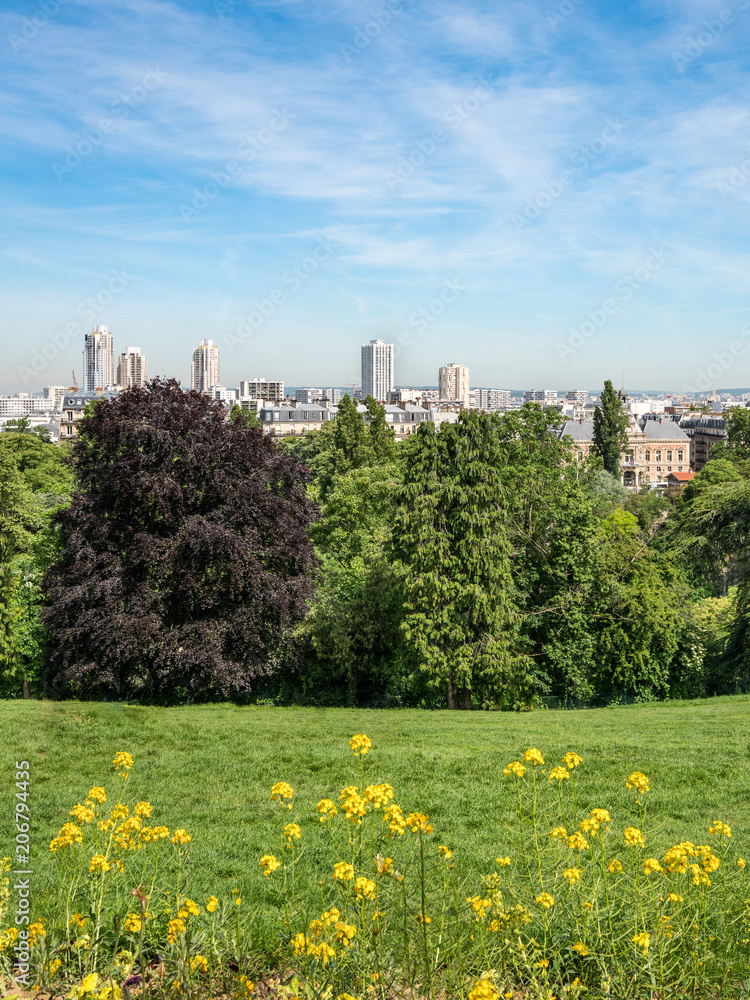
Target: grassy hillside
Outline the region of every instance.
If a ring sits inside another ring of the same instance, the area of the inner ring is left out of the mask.
[[[262,908],[269,890],[256,865],[259,855],[280,850],[269,791],[274,781],[287,780],[297,792],[292,817],[300,822],[309,862],[315,860],[320,831],[315,805],[323,796],[338,800],[339,790],[360,779],[348,741],[353,733],[368,733],[375,745],[367,760],[368,782],[389,781],[403,809],[429,813],[437,842],[453,847],[460,876],[489,870],[497,853],[505,851],[508,825],[515,821],[512,785],[502,774],[503,766],[532,746],[539,747],[549,765],[558,764],[565,751],[574,750],[585,760],[577,772],[579,799],[583,808],[605,807],[620,824],[632,806],[623,781],[632,770],[644,771],[651,780],[649,807],[655,848],[684,838],[704,842],[709,822],[718,817],[732,825],[737,849],[750,855],[750,696],[575,712],[543,711],[525,714],[376,711],[217,706],[162,709],[86,703],[0,702],[5,747],[1,776],[4,853],[10,854],[15,760],[27,759],[31,766],[30,798],[35,911],[44,914],[46,891],[56,877],[49,841],[92,785],[111,784],[111,761],[116,751],[127,750],[136,757],[127,792],[154,804],[152,822],[187,828],[192,837],[188,881],[196,896],[238,889],[249,902]]]

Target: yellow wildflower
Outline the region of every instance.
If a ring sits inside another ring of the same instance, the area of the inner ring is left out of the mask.
[[[356,757],[367,755],[372,746],[372,742],[369,737],[363,734],[353,735],[350,741],[350,746]]]
[[[81,998],[96,991],[98,984],[98,977],[97,973],[91,973],[84,977],[80,985],[72,989],[68,995],[69,998]]]
[[[393,875],[392,865],[393,867],[393,859],[389,857],[384,858],[379,853],[376,857],[376,863],[379,875]]]
[[[563,877],[568,880],[571,887],[578,881],[579,881],[582,875],[582,870],[575,868],[568,868],[563,871]]]
[[[644,874],[650,874],[664,871],[658,860],[654,858],[649,858],[644,860]]]
[[[592,837],[595,836],[598,830],[599,826],[598,822],[592,818],[585,818],[580,824],[580,829],[583,834],[587,834]]]
[[[565,766],[571,771],[582,763],[582,758],[576,754],[571,752],[567,752],[562,761]]]
[[[519,778],[523,777],[525,774],[525,768],[521,762],[513,761],[506,766],[503,773],[507,776],[515,776]]]
[[[372,802],[375,809],[378,809],[387,805],[393,799],[394,793],[393,787],[385,782],[377,785],[370,785],[366,787],[364,796],[367,801]]]
[[[148,818],[151,816],[153,807],[148,801],[142,801],[137,803],[133,811],[135,816],[143,818]]]
[[[253,992],[255,988],[255,984],[244,974],[240,976],[240,982],[242,982],[244,986],[244,996],[250,996]]]
[[[78,804],[71,809],[70,814],[76,821],[79,824],[88,824],[92,822],[94,818],[94,811],[86,806]]]
[[[636,791],[637,794],[642,794],[649,791],[649,779],[641,772],[632,772],[626,781],[626,788]]]
[[[550,836],[552,840],[558,838],[563,839],[567,839],[567,832],[565,826],[558,826],[551,831]]]
[[[544,892],[535,898],[535,901],[541,905],[544,909],[549,909],[554,905],[554,899],[548,892]]]
[[[713,835],[723,835],[730,839],[732,835],[730,827],[719,820],[715,820],[711,827],[709,829],[709,833]]]
[[[501,867],[509,866],[511,863],[511,858],[508,856],[502,856],[495,859],[496,863]]]
[[[406,817],[406,824],[412,832],[416,833],[420,831],[430,835],[433,831],[432,826],[428,823],[429,817],[423,813],[413,812]]]
[[[544,766],[544,760],[540,751],[535,748],[529,748],[525,753],[523,759],[525,763],[531,763],[534,767],[538,765]]]
[[[142,924],[140,915],[131,913],[128,913],[123,924],[123,928],[126,933],[133,934],[140,933]]]
[[[692,884],[696,886],[705,885],[710,886],[711,882],[706,872],[697,864],[692,863],[688,867],[693,876],[692,880]]]
[[[583,850],[588,849],[589,845],[582,833],[577,832],[568,837],[567,843],[568,848],[572,850],[576,849],[579,850]]]
[[[745,868],[746,864],[746,860],[741,857],[737,859],[737,866],[741,868]]]
[[[110,814],[110,818],[113,820],[124,819],[128,817],[129,813],[128,807],[121,803],[114,806]]]
[[[281,781],[273,785],[271,791],[271,801],[276,801],[283,805],[285,804],[284,800],[293,798],[294,792],[289,783]],[[291,809],[291,803],[289,803],[287,807]]]
[[[572,950],[578,952],[582,957],[586,957],[589,953],[589,948],[585,943],[578,941],[572,946]]]
[[[374,899],[376,887],[376,883],[370,879],[362,876],[356,878],[354,887],[355,893],[357,899]]]
[[[120,1000],[121,996],[121,992],[120,987],[115,984],[113,987],[109,985],[105,986],[98,995],[98,1000]]]
[[[190,969],[192,973],[206,973],[208,970],[208,960],[203,956],[198,954],[190,958]]]
[[[301,839],[301,829],[297,823],[290,823],[284,826],[283,835],[287,841],[287,847],[291,848],[293,839]]]
[[[605,823],[611,822],[611,818],[609,812],[605,809],[596,808],[591,810],[590,815],[591,817],[597,824],[602,825]]]
[[[351,880],[354,876],[354,868],[350,863],[344,862],[339,862],[334,865],[334,871],[333,876],[334,880],[344,881]]]
[[[356,926],[337,921],[335,925],[335,938],[341,943],[344,948],[348,947],[355,936],[357,932]]]
[[[711,853],[709,853],[702,858],[702,865],[705,871],[711,873],[719,869],[721,863],[719,858]]]
[[[624,832],[624,838],[627,845],[634,847],[640,847],[645,846],[645,841],[642,833],[639,829],[632,827],[627,827]]]
[[[106,859],[105,855],[100,854],[96,854],[92,856],[89,867],[89,872],[94,874],[101,873],[105,873],[111,870],[112,865]]]
[[[415,916],[415,920],[416,919],[418,923],[425,924],[431,924],[431,917],[426,914],[423,915],[419,914]]]
[[[361,824],[363,818],[366,814],[367,808],[366,800],[358,794],[356,787],[343,790],[351,792],[342,802],[342,809],[347,820],[356,825]]]
[[[383,820],[389,825],[389,837],[394,834],[403,835],[406,829],[406,820],[400,806],[394,803],[384,808],[383,815]]]
[[[467,898],[467,902],[471,903],[473,909],[476,915],[476,920],[480,920],[484,918],[488,909],[492,906],[492,900],[487,898],[483,898],[479,896],[475,896]]]
[[[608,871],[611,873],[616,873],[614,872],[623,873],[623,868],[622,863],[617,859],[613,859],[608,866]]]
[[[27,939],[29,948],[33,947],[37,939],[37,938],[44,937],[46,933],[43,923],[40,921],[36,921],[28,926],[28,937]]]
[[[494,985],[489,979],[482,979],[477,982],[468,995],[469,1000],[498,1000],[499,996],[499,992]]]
[[[320,814],[320,822],[322,823],[336,815],[338,811],[334,802],[330,799],[321,799],[317,805],[317,809]]]
[[[667,895],[666,899],[669,902],[683,902],[683,897],[676,893],[672,892]]]
[[[443,845],[439,845],[438,850],[439,854],[447,861],[452,857],[452,852],[447,846]]]
[[[651,935],[646,932],[642,932],[633,936],[632,940],[635,945],[643,949],[643,955],[645,956],[648,952],[650,945]]]
[[[209,913],[213,913],[216,909],[218,905],[218,898],[212,895],[208,899],[206,905],[206,911]]]
[[[569,779],[569,772],[565,767],[557,766],[550,770],[549,777],[550,782],[555,781],[561,782]]]
[[[86,923],[86,918],[81,913],[75,912],[72,916],[69,922],[70,926],[71,925],[75,924],[76,927],[80,929],[84,927]]]
[[[126,752],[118,752],[113,760],[113,764],[115,768],[123,772],[123,777],[127,776],[126,772],[127,772],[132,768],[134,761],[132,755]]]
[[[172,844],[182,845],[190,842],[191,838],[183,828],[176,828],[170,840]]]
[[[269,876],[277,869],[281,866],[281,862],[276,859],[274,855],[268,855],[268,854],[261,857],[258,864],[263,868],[263,873],[265,877]]]
[[[168,941],[170,944],[174,944],[179,934],[185,933],[186,927],[183,919],[178,917],[173,919],[168,922]]]

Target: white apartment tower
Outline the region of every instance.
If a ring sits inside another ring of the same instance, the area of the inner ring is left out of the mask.
[[[394,360],[395,352],[393,344],[387,344],[381,340],[372,340],[361,348],[361,390],[360,397],[363,401],[369,395],[379,402],[386,402],[390,391],[394,388]]]
[[[191,376],[191,388],[202,393],[215,386],[221,386],[220,370],[219,347],[213,344],[213,340],[199,340],[199,345],[193,352],[193,358]]]
[[[115,369],[113,337],[106,326],[95,326],[90,334],[86,334],[83,355],[83,379],[82,392],[92,392],[97,388],[101,389],[115,385]]]
[[[467,409],[471,407],[471,394],[468,367],[458,364],[450,363],[439,368],[439,396],[441,400],[459,401],[461,406]]]
[[[142,355],[140,347],[129,347],[118,357],[117,374],[117,384],[125,389],[135,387],[144,387],[148,379],[148,368],[146,356]]]

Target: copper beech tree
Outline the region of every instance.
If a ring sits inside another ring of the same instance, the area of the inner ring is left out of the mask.
[[[60,559],[47,574],[44,586],[48,601],[44,616],[51,633],[45,684],[51,693],[131,699],[160,703],[249,697],[261,679],[275,669],[291,629],[306,614],[316,560],[307,531],[318,510],[305,492],[306,470],[298,460],[241,417],[227,421],[220,405],[195,392],[184,392],[176,381],[157,381],[96,403],[81,422],[73,456],[77,487],[70,508],[55,515],[62,549]]]

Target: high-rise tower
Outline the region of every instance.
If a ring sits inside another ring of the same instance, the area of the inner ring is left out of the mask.
[[[115,369],[113,337],[106,326],[95,326],[90,334],[86,334],[83,355],[83,378],[82,391],[92,392],[98,388],[102,389],[115,384]]]
[[[199,345],[193,352],[193,359],[191,375],[191,387],[199,392],[204,392],[210,388],[221,385],[220,370],[219,347],[213,344],[213,340],[199,340]]]
[[[142,355],[140,347],[127,347],[125,352],[119,355],[117,369],[117,384],[123,388],[143,387],[148,379],[148,368],[146,356]]]
[[[377,339],[361,347],[361,399],[364,400],[369,395],[379,402],[387,402],[388,394],[394,387],[394,345]]]

